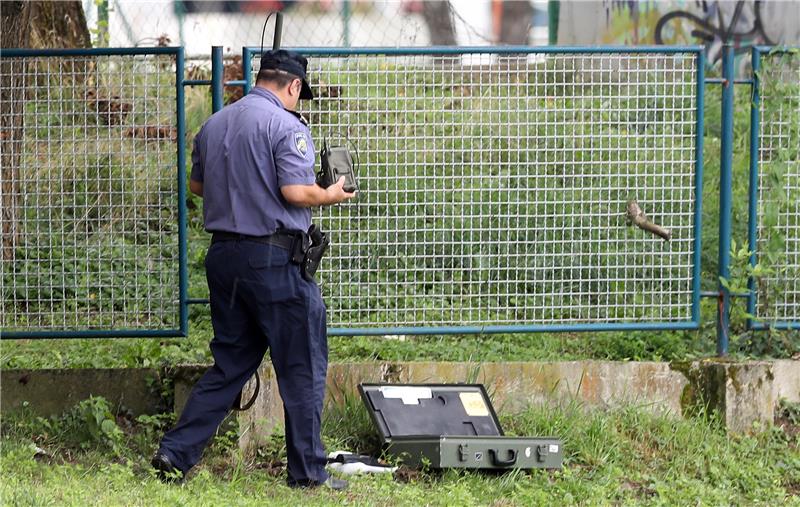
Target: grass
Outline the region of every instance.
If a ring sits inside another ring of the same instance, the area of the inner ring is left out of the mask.
[[[518,361],[548,361],[589,359],[610,360],[655,360],[666,361],[683,360],[714,355],[714,341],[705,338],[703,332],[661,333],[630,332],[583,334],[577,333],[537,334],[406,336],[398,339],[379,336],[353,337],[329,336],[329,356],[331,362],[366,361],[470,361],[493,362],[513,360]],[[83,368],[152,367],[188,363],[210,364],[212,360],[208,346],[212,333],[208,316],[191,323],[189,338],[168,339],[25,340],[7,341],[0,343],[0,368]]]
[[[407,336],[399,337],[367,336],[360,337],[329,336],[329,356],[331,362],[366,361],[478,361],[482,362],[519,361],[550,361],[590,359],[628,361],[682,361],[715,355],[714,328],[714,301],[704,301],[703,306],[704,323],[699,331],[658,332],[541,333],[527,334]],[[0,368],[92,368],[168,366],[185,363],[211,364],[212,360],[208,346],[212,333],[207,306],[192,306],[189,337],[170,339],[86,339],[64,340],[20,340],[0,342]],[[788,356],[798,349],[797,332],[749,333],[734,336],[731,342],[732,357],[742,359],[754,357]],[[749,350],[764,352],[759,355]]]
[[[80,405],[60,418],[44,421],[31,416],[4,417],[0,460],[3,476],[0,492],[4,505],[488,505],[800,505],[800,455],[797,429],[798,407],[786,405],[782,425],[755,435],[728,435],[714,418],[697,417],[684,419],[652,414],[640,406],[589,412],[577,403],[530,409],[518,415],[501,418],[508,435],[556,435],[564,440],[565,460],[563,471],[514,471],[502,474],[456,471],[404,471],[395,478],[388,475],[355,477],[347,493],[291,490],[285,486],[283,439],[278,436],[254,457],[244,458],[232,444],[235,434],[219,435],[184,485],[163,485],[154,478],[147,461],[162,430],[171,422],[150,417],[132,421],[119,415],[113,424],[120,430],[77,435],[75,421],[82,417],[108,419],[107,408],[96,402]],[[369,420],[358,413],[360,400],[349,400],[340,410],[326,409],[323,433],[327,449],[355,448],[370,438]]]

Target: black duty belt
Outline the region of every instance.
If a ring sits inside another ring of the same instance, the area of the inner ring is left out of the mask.
[[[261,236],[256,236],[227,232],[213,232],[212,237],[212,243],[224,241],[235,241],[239,240],[250,241],[265,244],[274,245],[292,251],[296,240],[301,233],[284,232],[280,231],[271,235]]]

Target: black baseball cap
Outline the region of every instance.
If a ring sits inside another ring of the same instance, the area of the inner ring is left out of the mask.
[[[300,78],[302,82],[302,86],[300,95],[300,99],[311,100],[314,96],[306,79],[308,60],[298,53],[287,50],[279,49],[277,50],[270,50],[263,53],[261,58],[260,69],[271,69],[283,71],[294,75]]]

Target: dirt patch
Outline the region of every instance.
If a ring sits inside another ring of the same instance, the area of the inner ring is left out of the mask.
[[[423,475],[421,471],[412,468],[401,466],[394,472],[394,478],[397,482],[406,483],[416,482],[420,480]]]
[[[279,476],[283,474],[286,468],[286,464],[280,460],[274,459],[276,460],[269,460],[257,463],[254,468],[264,470],[270,477],[275,477]]]
[[[645,499],[654,497],[656,495],[656,491],[647,484],[643,482],[631,480],[632,479],[625,479],[620,486],[622,490],[631,491],[636,497]]]
[[[786,436],[789,447],[797,450],[800,446],[800,407],[794,404],[788,405],[782,405],[775,411],[774,425],[783,431]]]

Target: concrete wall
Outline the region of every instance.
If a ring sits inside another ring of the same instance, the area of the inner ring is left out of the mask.
[[[498,413],[513,413],[521,411],[530,406],[576,400],[591,408],[603,408],[628,404],[635,404],[656,412],[682,413],[681,398],[688,381],[684,373],[672,369],[668,363],[646,362],[575,361],[571,362],[517,362],[495,363],[413,362],[405,363],[339,363],[330,365],[328,376],[328,401],[336,402],[348,397],[357,396],[357,384],[366,382],[393,383],[484,383]],[[241,440],[239,445],[247,452],[265,442],[272,430],[283,423],[283,412],[273,371],[269,363],[264,363],[260,369],[262,391],[251,409],[239,415]],[[249,399],[253,385],[252,380],[245,389],[244,399]]]
[[[668,16],[673,18],[665,23],[661,35],[665,44],[697,44],[702,43],[691,33],[696,30],[706,32],[719,44],[732,23],[737,1],[717,1],[698,2],[682,0],[648,0],[636,2],[613,2],[606,0],[584,0],[579,2],[561,2],[559,12],[558,45],[622,44],[627,45],[644,45],[656,43],[656,31],[660,20]],[[731,33],[730,42],[739,45],[763,44],[769,41],[778,44],[795,45],[800,44],[800,0],[764,1],[756,10],[754,0],[747,0]],[[703,25],[689,21],[689,15],[703,20]]]
[[[0,413],[4,414],[22,408],[24,403],[35,414],[46,416],[59,414],[72,407],[78,402],[93,396],[101,396],[107,399],[112,407],[128,409],[135,414],[149,414],[161,412],[165,409],[161,394],[159,371],[154,369],[55,369],[51,370],[8,370],[0,371]]]
[[[800,403],[800,361],[794,360],[777,360],[772,363],[773,367],[774,382],[774,398],[777,400],[784,399],[793,403]]]
[[[599,361],[477,363],[423,362],[393,363],[335,363],[330,365],[328,377],[328,402],[336,403],[348,396],[355,396],[357,385],[363,382],[408,383],[481,383],[485,385],[497,412],[503,414],[519,412],[527,407],[575,400],[592,409],[634,404],[655,412],[683,415],[699,405],[706,405],[720,413],[727,426],[733,431],[751,431],[755,422],[765,425],[772,423],[775,405],[781,398],[800,403],[800,361],[788,360],[735,363],[710,360],[681,364],[653,362],[621,362]],[[42,415],[59,414],[89,396],[104,396],[116,407],[131,410],[134,414],[163,412],[171,405],[179,414],[192,387],[207,366],[181,366],[169,370],[143,369],[8,370],[0,372],[0,412],[4,414],[21,408],[26,402],[29,410]],[[260,368],[261,388],[252,409],[238,414],[242,447],[247,450],[257,447],[283,420],[282,406],[272,366],[266,361]],[[245,388],[243,400],[250,399],[254,386],[252,380]]]

